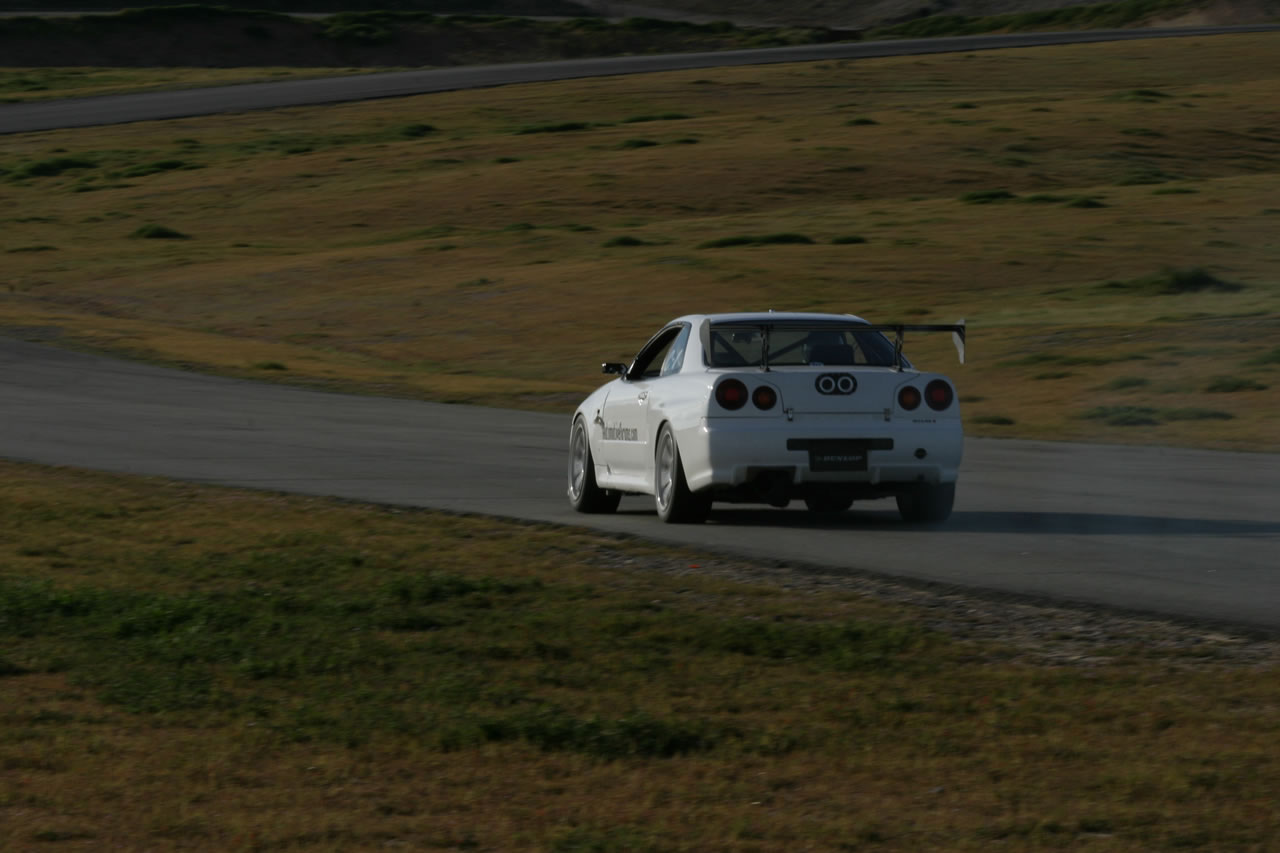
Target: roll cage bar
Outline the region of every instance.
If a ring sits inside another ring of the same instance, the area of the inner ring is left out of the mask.
[[[902,349],[905,332],[951,332],[961,365],[965,363],[966,322],[962,319],[955,324],[875,324],[841,321],[743,320],[714,323],[716,329],[738,329],[758,331],[762,338],[761,366],[764,371],[769,372],[770,336],[774,330],[781,329],[792,331],[830,331],[836,329],[847,329],[858,332],[894,333],[894,370],[902,371],[904,364]],[[710,359],[711,347],[711,321],[707,318],[700,329],[704,354]],[[793,344],[777,354],[785,353],[799,344]]]

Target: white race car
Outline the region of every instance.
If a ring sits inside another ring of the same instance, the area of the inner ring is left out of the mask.
[[[854,315],[768,312],[685,316],[671,321],[645,344],[631,364],[604,363],[603,373],[620,375],[588,396],[574,414],[569,440],[568,496],[575,510],[587,513],[613,513],[624,494],[653,494],[658,515],[666,522],[701,522],[715,501],[783,506],[799,498],[814,512],[843,512],[856,500],[894,496],[906,521],[940,522],[951,513],[963,444],[959,406],[953,384],[943,375],[915,370],[900,351],[905,331],[951,331],[963,364],[965,322],[954,325],[873,325]]]

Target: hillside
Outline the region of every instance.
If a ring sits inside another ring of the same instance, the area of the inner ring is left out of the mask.
[[[813,43],[856,37],[856,33],[797,27],[743,29],[728,23],[701,24],[645,19],[611,22],[594,16],[545,21],[511,16],[443,15],[412,11],[349,12],[319,18],[206,6],[175,6],[128,10],[118,14],[50,17],[12,17],[0,19],[0,64],[12,67],[225,67],[248,66],[350,67],[443,66],[633,54],[715,50]]]
[[[801,25],[840,28],[876,29],[925,18],[986,17],[1035,13],[1081,7],[1070,0],[787,0],[644,0],[643,4],[610,0],[577,0],[599,15],[614,17],[643,16],[672,17],[699,22],[722,19],[765,26]],[[1270,0],[1125,0],[1093,6],[1106,6],[1115,26],[1171,22],[1227,25],[1271,21],[1280,17],[1280,2]],[[1073,29],[1069,15],[1048,18],[1062,29]]]
[[[1156,25],[1227,25],[1280,21],[1280,0],[1120,0],[1082,5],[1068,0],[786,0],[644,0],[638,3],[613,0],[228,0],[219,6],[257,12],[322,14],[394,11],[455,15],[491,15],[572,18],[600,17],[620,21],[633,17],[702,24],[727,21],[746,28],[801,27],[861,30],[884,36],[936,35],[1030,29],[1067,29]],[[172,0],[0,0],[0,15],[118,11],[123,8],[144,9],[173,5]]]
[[[573,0],[239,0],[229,0],[215,4],[232,8],[293,13],[324,13],[358,11],[418,11],[442,14],[487,14],[561,16],[591,16],[595,14],[587,5]],[[60,13],[84,11],[113,12],[129,8],[148,8],[175,5],[173,0],[62,0],[0,0],[0,13]]]

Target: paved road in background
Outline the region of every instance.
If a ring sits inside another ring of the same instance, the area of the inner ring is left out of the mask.
[[[564,493],[568,416],[323,393],[175,371],[0,338],[0,457],[196,481],[576,524],[745,556],[876,572],[923,580],[1280,629],[1280,455],[969,439],[955,514],[942,528],[913,527],[899,522],[891,502],[868,502],[838,521],[817,521],[800,509],[717,508],[706,526],[672,526],[659,523],[647,498],[626,498],[617,516],[581,516],[570,511]]]
[[[887,56],[1156,38],[1187,37],[1280,31],[1280,24],[1233,27],[1103,30],[1056,33],[1001,34],[947,38],[857,42],[778,48],[646,56],[634,56],[407,71],[74,99],[65,99],[0,105],[0,134],[141,121],[404,96],[444,91],[566,79],[742,65],[869,58]]]

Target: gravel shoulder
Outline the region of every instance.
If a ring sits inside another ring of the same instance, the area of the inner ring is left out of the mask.
[[[983,594],[941,585],[914,584],[811,565],[739,561],[731,557],[704,559],[684,570],[674,570],[670,558],[639,556],[624,548],[604,547],[594,556],[599,563],[640,573],[690,574],[778,588],[791,593],[820,596],[849,593],[906,609],[920,625],[960,642],[979,643],[990,662],[1014,662],[1049,666],[1095,668],[1149,656],[1172,668],[1219,667],[1274,669],[1280,661],[1280,639],[1263,632],[1192,620],[1177,621],[1094,606],[1068,606],[998,593]]]

